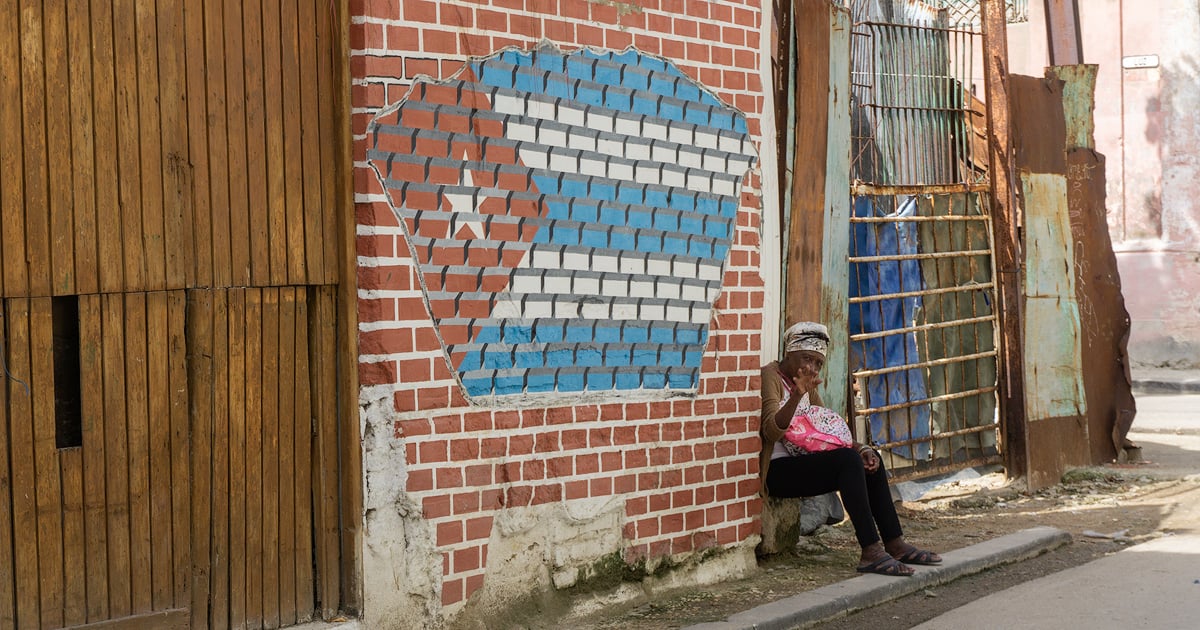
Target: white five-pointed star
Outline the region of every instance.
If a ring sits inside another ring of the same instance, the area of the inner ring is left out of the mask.
[[[486,236],[479,211],[480,206],[486,198],[482,195],[480,190],[476,189],[475,194],[467,193],[446,193],[445,196],[450,203],[452,216],[450,222],[447,237],[459,240],[482,239]],[[460,180],[460,187],[469,189],[474,188],[473,176],[470,169],[466,165],[468,157],[465,151],[462,157],[464,166]]]

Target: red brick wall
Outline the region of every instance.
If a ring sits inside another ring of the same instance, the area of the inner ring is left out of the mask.
[[[510,44],[526,50],[544,38],[567,51],[583,46],[621,50],[629,46],[667,59],[746,116],[751,137],[759,144],[763,97],[759,71],[759,40],[762,21],[758,1],[638,0],[627,5],[570,0],[494,0],[490,2],[410,0],[351,0],[351,27],[360,337],[360,378],[365,396],[389,395],[394,401],[394,440],[403,445],[404,493],[424,511],[442,555],[442,604],[461,603],[482,585],[487,568],[487,545],[494,515],[501,509],[615,495],[625,497],[626,560],[632,561],[739,543],[758,533],[757,420],[763,286],[759,271],[758,177],[752,175],[743,186],[736,233],[710,327],[699,390],[694,397],[638,402],[615,392],[605,402],[543,408],[485,408],[469,405],[449,370],[426,306],[405,237],[367,161],[366,125],[381,108],[403,99],[417,74],[444,78],[459,70],[468,57],[487,55]]]

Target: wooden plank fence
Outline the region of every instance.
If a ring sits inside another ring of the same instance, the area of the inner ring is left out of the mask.
[[[180,334],[184,319],[183,302],[162,293],[90,295],[79,298],[79,331],[86,342],[80,347],[81,437],[79,446],[58,447],[55,407],[55,362],[61,355],[55,352],[53,297],[4,299],[2,324],[9,377],[0,397],[10,457],[0,473],[8,483],[0,483],[0,558],[16,571],[0,570],[0,583],[0,626],[20,628],[72,626],[188,606],[181,597],[188,591],[176,582],[191,577],[184,556],[175,553],[176,530],[188,531],[190,515],[170,510],[171,488],[188,488],[189,476],[178,477],[170,462],[188,458],[187,443],[172,440],[171,413],[149,414],[151,406],[169,405],[177,390],[187,386],[183,376],[186,353],[169,353],[171,336]],[[155,348],[156,358],[147,357],[147,348]],[[5,604],[16,601],[15,611]]]
[[[354,608],[358,467],[338,464],[357,451],[357,416],[348,420],[354,388],[353,353],[353,211],[349,194],[349,126],[345,0],[185,0],[83,2],[0,0],[0,172],[0,472],[0,628],[283,627]]]
[[[335,190],[337,117],[330,107],[336,87],[333,39],[337,34],[327,2],[312,0],[196,1],[80,3],[5,0],[0,3],[0,146],[21,148],[0,152],[0,297],[21,297],[171,290],[195,287],[320,285],[337,283]]]

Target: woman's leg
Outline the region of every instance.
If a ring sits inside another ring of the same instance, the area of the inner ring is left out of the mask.
[[[874,472],[864,475],[871,512],[883,541],[891,541],[902,537],[902,528],[892,499],[886,469],[880,457],[880,465]]]
[[[892,500],[885,467],[880,457],[880,467],[874,472],[866,475],[867,490],[873,517],[878,528],[886,550],[892,557],[903,558],[907,562],[930,565],[941,563],[941,558],[937,554],[914,547],[904,539],[899,519]]]
[[[835,450],[773,460],[768,471],[767,487],[769,495],[775,497],[805,497],[816,496],[835,490],[839,492],[844,507],[854,527],[857,540],[861,546],[865,548],[881,540],[872,511],[872,499],[869,495],[867,478],[861,457],[854,449],[844,448]],[[888,503],[893,519],[896,514],[888,498]],[[886,476],[882,482],[886,493]]]

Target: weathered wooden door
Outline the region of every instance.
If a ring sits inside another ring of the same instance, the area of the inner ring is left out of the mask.
[[[336,501],[331,433],[335,409],[333,356],[332,296],[330,292],[295,287],[192,290],[188,297],[188,348],[192,433],[193,493],[193,552],[208,560],[196,562],[192,618],[194,627],[279,627],[313,619],[318,597],[327,598],[327,589],[318,594],[314,565],[317,551],[327,555],[337,544]],[[336,563],[321,562],[322,580],[337,582]]]
[[[353,291],[344,284],[353,256],[353,213],[349,206],[349,125],[345,2],[314,0],[183,0],[87,2],[0,0],[0,414],[0,628],[52,628],[101,623],[107,627],[277,627],[334,614],[352,598],[353,530],[358,468],[344,454],[355,452],[357,426],[339,442],[339,392],[355,389],[351,353]]]
[[[6,385],[0,388],[0,408],[6,421],[0,424],[0,628],[63,627],[110,619],[142,617],[164,627],[186,624],[192,578],[190,485],[184,295],[183,291],[6,299],[1,313]]]

